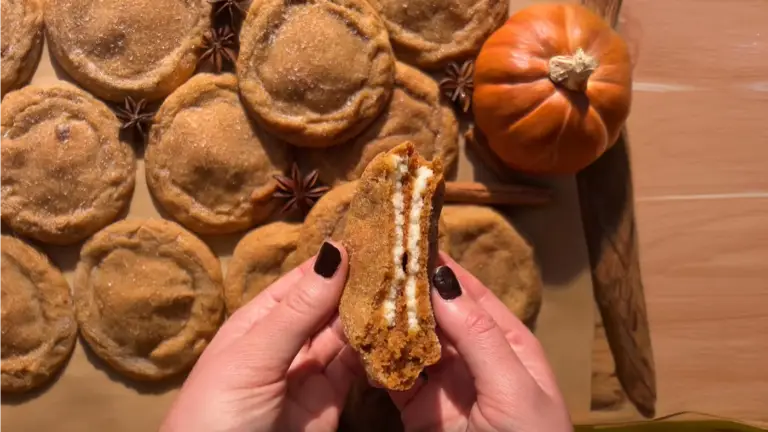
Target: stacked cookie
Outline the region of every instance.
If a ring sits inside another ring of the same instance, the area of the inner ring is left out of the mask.
[[[313,256],[325,238],[341,239],[360,178],[373,159],[407,141],[425,160],[423,165],[438,161],[448,179],[455,172],[459,153],[459,122],[435,79],[418,69],[433,71],[474,56],[487,36],[507,17],[507,2],[483,0],[467,4],[437,1],[371,0],[254,0],[244,20],[238,20],[237,8],[213,7],[208,0],[2,0],[2,222],[19,237],[3,237],[3,391],[25,391],[50,381],[72,351],[77,326],[91,350],[115,370],[132,379],[160,380],[188,371],[225,318],[290,269]],[[439,222],[439,246],[484,281],[522,320],[534,321],[541,299],[541,283],[530,246],[498,212],[478,206],[446,207]],[[72,294],[61,274],[42,253],[21,241],[21,237],[45,244],[80,247]],[[136,169],[143,155],[147,187],[161,213],[169,219],[118,219],[128,213],[136,184]],[[60,74],[77,84],[24,85],[34,73],[42,47],[44,32]],[[238,242],[224,280],[218,259],[197,235],[240,234],[260,224]],[[302,223],[280,220],[281,197],[294,200],[296,207],[313,207]],[[305,190],[317,181],[334,188],[312,206],[321,189]],[[138,158],[130,141],[142,142]],[[296,166],[293,178],[281,176]]]

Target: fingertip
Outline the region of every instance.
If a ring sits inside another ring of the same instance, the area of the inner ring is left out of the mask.
[[[312,267],[314,273],[325,279],[332,279],[336,276],[340,276],[339,268],[345,271],[348,261],[348,257],[345,248],[339,243],[333,241],[325,240],[319,249]]]

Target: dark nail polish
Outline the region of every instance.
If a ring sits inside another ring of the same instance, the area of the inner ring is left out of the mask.
[[[462,294],[460,285],[453,271],[448,266],[442,266],[437,268],[432,278],[433,284],[442,298],[446,300],[450,300],[460,296]]]
[[[333,277],[341,262],[341,255],[339,250],[335,246],[328,242],[324,242],[319,251],[314,267],[314,272],[326,279]]]

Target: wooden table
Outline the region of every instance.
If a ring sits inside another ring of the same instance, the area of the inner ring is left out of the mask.
[[[658,381],[658,416],[680,411],[695,411],[739,419],[768,423],[768,0],[624,0],[622,11],[625,35],[640,52],[635,72],[633,110],[629,122],[641,259]]]

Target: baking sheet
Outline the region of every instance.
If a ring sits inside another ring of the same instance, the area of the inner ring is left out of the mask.
[[[514,224],[534,246],[544,281],[543,303],[535,331],[548,356],[574,422],[582,422],[589,418],[592,341],[594,328],[592,286],[575,182],[572,176],[549,181],[555,193],[555,203],[542,208],[519,208],[507,212]],[[24,396],[3,396],[0,418],[4,431],[72,431],[109,430],[114,432],[156,430],[180,386],[182,379],[162,384],[135,383],[114,373],[79,340],[73,355],[61,374],[52,384],[41,390]],[[138,160],[135,191],[127,218],[154,218],[161,217],[151,198],[145,181],[143,160]],[[80,244],[69,247],[42,246],[71,284],[80,248]],[[489,170],[478,163],[462,142],[457,180],[490,179]],[[52,63],[46,47],[32,83],[44,85],[69,78]],[[236,243],[244,234],[202,237],[220,258],[225,272],[229,257]],[[531,1],[511,0],[511,11],[515,10]]]

